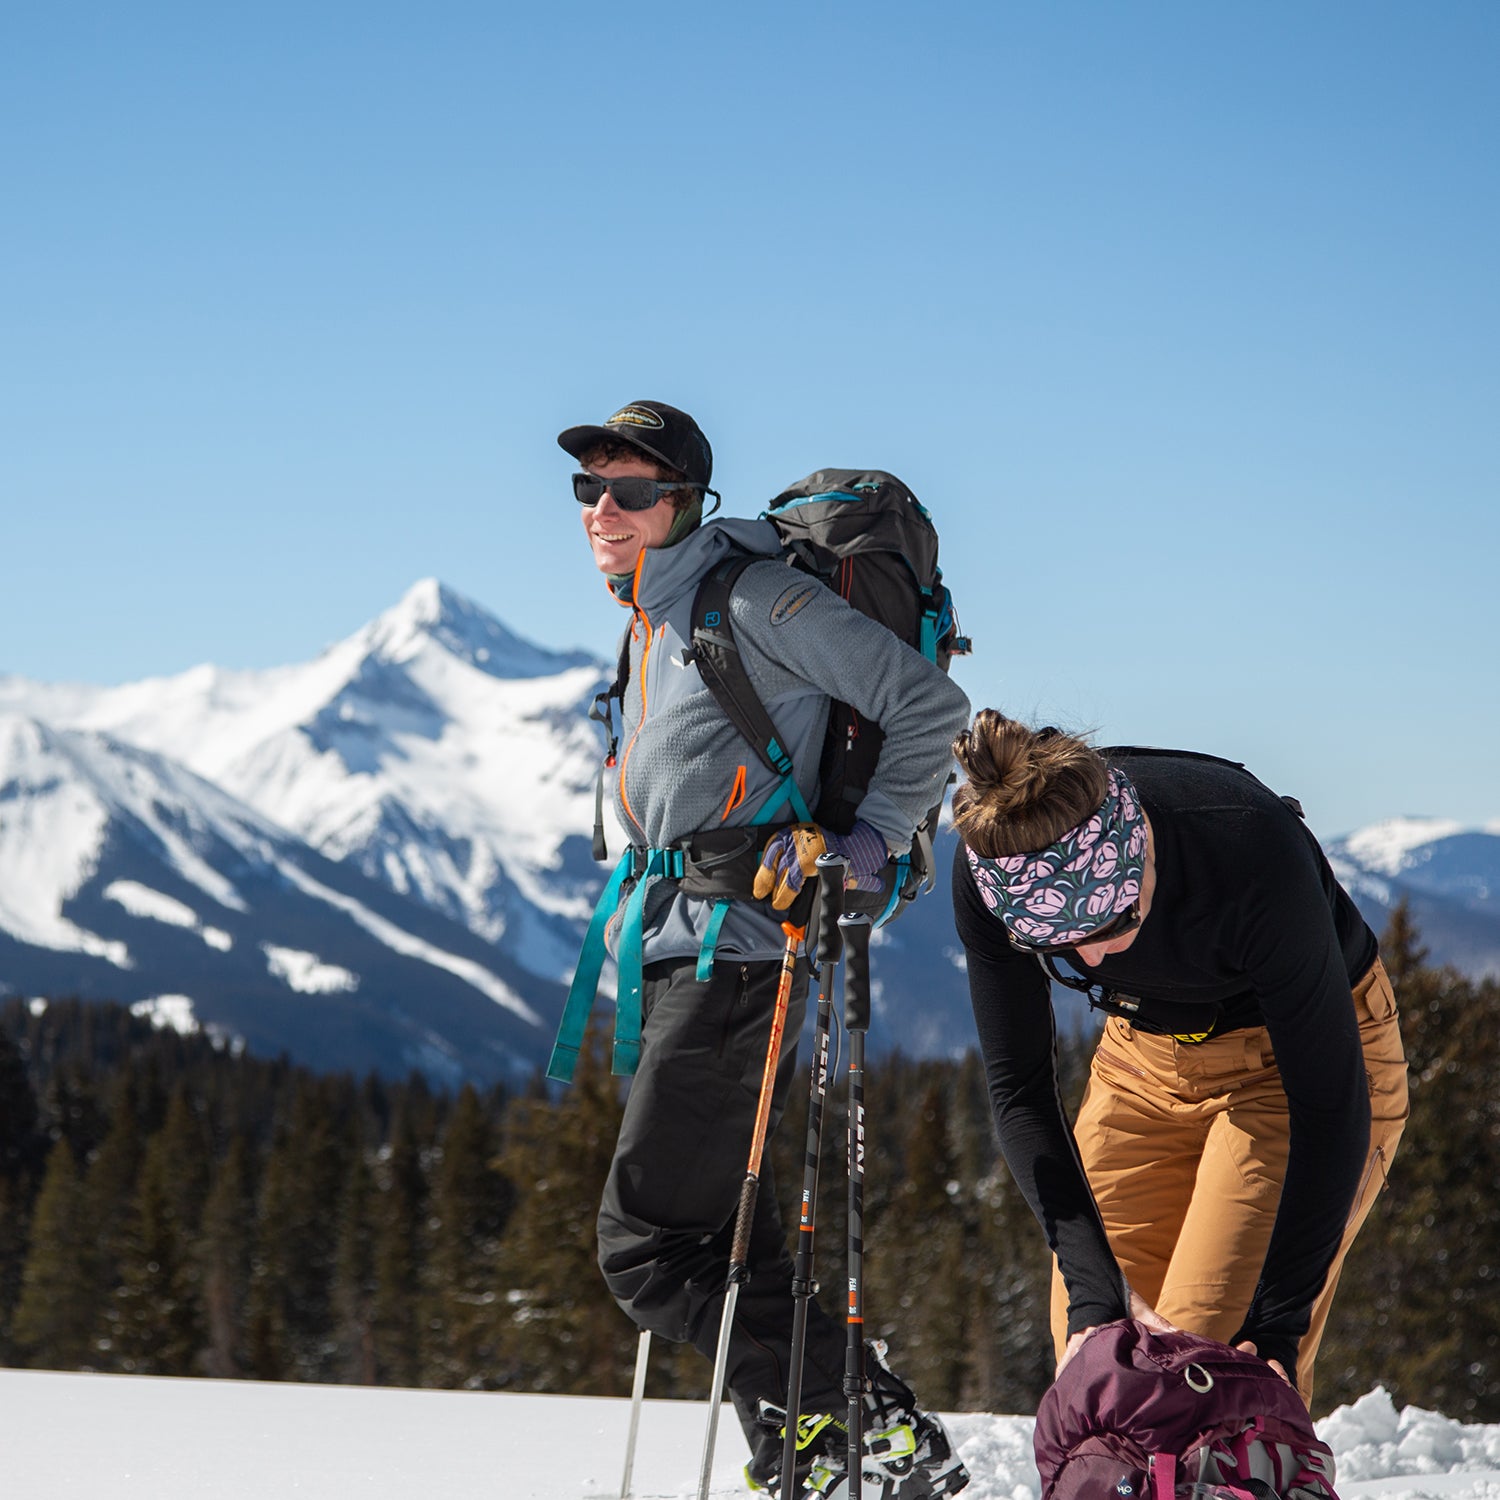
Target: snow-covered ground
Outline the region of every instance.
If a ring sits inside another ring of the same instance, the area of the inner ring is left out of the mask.
[[[517,1500],[598,1500],[619,1495],[629,1406],[621,1399],[442,1392],[0,1371],[0,1494],[15,1500],[92,1500],[118,1496],[173,1500]],[[1500,1424],[1467,1426],[1413,1406],[1398,1413],[1384,1391],[1376,1390],[1318,1424],[1336,1454],[1341,1497],[1380,1496],[1388,1500],[1500,1500]],[[958,1414],[946,1418],[973,1477],[966,1500],[1036,1500],[1030,1417]],[[642,1497],[679,1497],[696,1492],[705,1410],[698,1403],[647,1401],[643,1415],[632,1492]],[[746,1495],[739,1473],[746,1453],[729,1407],[724,1408],[711,1491],[725,1500]]]

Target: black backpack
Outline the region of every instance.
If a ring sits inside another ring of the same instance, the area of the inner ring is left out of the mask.
[[[854,607],[887,627],[946,672],[954,656],[970,652],[938,565],[938,534],[928,511],[899,479],[887,472],[826,469],[811,474],[775,498],[764,515],[779,531],[787,563],[820,579]],[[693,609],[693,652],[702,680],[766,767],[786,778],[793,768],[767,711],[753,688],[733,638],[729,605],[734,585],[743,570],[761,557],[739,554],[718,564],[701,582]],[[812,810],[814,821],[836,833],[848,833],[873,774],[883,740],[881,726],[864,720],[850,704],[833,702],[820,761],[818,801]],[[880,895],[848,891],[845,905],[887,921],[899,912],[933,877],[932,841],[941,807],[940,800],[919,823],[911,854],[894,862]]]

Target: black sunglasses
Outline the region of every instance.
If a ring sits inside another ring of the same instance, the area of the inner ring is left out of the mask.
[[[639,476],[626,476],[607,479],[584,471],[572,475],[575,498],[583,505],[591,507],[599,503],[606,491],[612,494],[618,507],[627,511],[643,511],[654,506],[663,495],[679,490],[702,490],[713,493],[706,485],[680,481],[659,481]]]
[[[1013,933],[1008,934],[1011,945],[1023,951],[1036,954],[1059,954],[1068,955],[1080,945],[1109,941],[1133,931],[1141,925],[1142,917],[1139,899],[1094,932],[1065,943],[1036,942]]]

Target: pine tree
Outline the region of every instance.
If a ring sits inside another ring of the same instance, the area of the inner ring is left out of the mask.
[[[351,1089],[346,1080],[315,1081],[299,1073],[293,1082],[291,1106],[267,1156],[257,1208],[256,1240],[247,1312],[251,1372],[263,1379],[329,1380],[336,1373],[338,1349],[333,1302],[333,1285],[341,1188],[347,1176],[349,1152],[354,1148],[351,1131]]]
[[[88,1250],[91,1232],[82,1183],[68,1143],[60,1139],[51,1150],[35,1210],[31,1239],[12,1331],[16,1343],[32,1365],[68,1370],[94,1368],[94,1303],[90,1295],[80,1295],[91,1272]]]
[[[885,1131],[902,1130],[905,1137],[902,1152],[870,1152],[872,1170],[883,1163],[900,1162],[902,1173],[879,1220],[870,1225],[866,1254],[866,1319],[870,1330],[891,1341],[893,1361],[926,1404],[952,1409],[966,1383],[968,1350],[952,1331],[965,1325],[973,1295],[965,1249],[967,1223],[972,1217],[950,1138],[948,1103],[952,1077],[937,1076],[915,1093],[916,1104],[909,1112],[878,1122]]]
[[[964,1322],[971,1355],[968,1382],[954,1404],[963,1410],[1032,1411],[1053,1377],[1054,1360],[1049,1311],[1052,1259],[1039,1226],[1001,1159],[997,1157],[989,1173],[973,1187],[978,1219],[968,1258],[977,1272],[971,1312]]]
[[[472,1087],[466,1086],[460,1093],[446,1130],[433,1194],[430,1314],[426,1382],[445,1387],[482,1388],[493,1384],[503,1304],[498,1293],[500,1243],[515,1193],[497,1168],[495,1135],[489,1116]]]
[[[234,1377],[245,1375],[248,1365],[243,1335],[251,1270],[251,1250],[254,1227],[254,1193],[245,1138],[236,1131],[215,1174],[205,1203],[199,1253],[204,1319],[204,1370],[209,1376]]]
[[[1391,912],[1384,932],[1380,940],[1380,955],[1396,994],[1401,996],[1409,982],[1423,983],[1426,979],[1426,962],[1430,951],[1421,944],[1419,934],[1407,900],[1403,898]]]
[[[198,1239],[208,1181],[207,1143],[200,1119],[181,1085],[173,1093],[163,1127],[148,1142],[125,1238],[115,1303],[118,1317],[117,1356],[121,1367],[130,1373],[192,1375],[205,1338]]]
[[[517,1206],[502,1244],[500,1289],[507,1302],[499,1384],[539,1391],[620,1394],[630,1388],[636,1332],[608,1294],[597,1266],[595,1226],[598,1206],[622,1115],[619,1087],[609,1071],[607,1036],[597,1025],[585,1037],[574,1082],[555,1104],[542,1095],[519,1102],[511,1112],[500,1165],[517,1193]]]
[[[121,1369],[117,1346],[121,1314],[117,1301],[138,1174],[144,1151],[142,1128],[135,1104],[144,1088],[135,1067],[127,1060],[112,1090],[108,1132],[89,1166],[83,1184],[84,1211],[91,1233],[76,1294],[81,1309],[87,1309],[94,1323],[94,1365],[105,1372]]]
[[[420,1148],[412,1118],[403,1101],[392,1125],[392,1138],[383,1155],[379,1177],[383,1188],[374,1209],[376,1223],[374,1253],[375,1291],[373,1310],[374,1346],[378,1382],[412,1387],[420,1380],[422,1353],[423,1272],[427,1189]]]
[[[41,1111],[50,1139],[65,1138],[71,1146],[76,1163],[88,1163],[97,1154],[108,1132],[109,1119],[99,1099],[99,1086],[90,1069],[68,1065],[50,1073],[45,1087],[41,1092]]]
[[[338,1332],[339,1379],[351,1384],[374,1385],[378,1378],[375,1342],[375,1301],[377,1288],[374,1246],[374,1220],[378,1199],[375,1181],[363,1146],[351,1152],[348,1174],[341,1198],[334,1298]]]
[[[1052,1258],[1042,1232],[998,1151],[983,1065],[977,1053],[970,1052],[958,1070],[958,1105],[964,1120],[962,1181],[971,1182],[976,1220],[965,1257],[974,1272],[971,1306],[962,1326],[969,1331],[970,1364],[966,1384],[955,1404],[965,1410],[1031,1411],[1051,1381],[1055,1362],[1050,1327]],[[1060,1091],[1072,1115],[1082,1092],[1095,1040],[1093,1030],[1059,1034],[1055,1047]]]
[[[0,1362],[10,1353],[9,1324],[20,1293],[33,1197],[39,1189],[47,1143],[39,1128],[37,1102],[19,1052],[9,1035],[0,1029]]]

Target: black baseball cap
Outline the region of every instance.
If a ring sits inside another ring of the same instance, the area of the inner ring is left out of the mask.
[[[606,441],[622,441],[684,475],[688,482],[707,487],[712,479],[712,449],[693,417],[675,407],[656,401],[633,401],[609,417],[603,425],[581,425],[564,430],[557,439],[559,446],[576,459]]]

